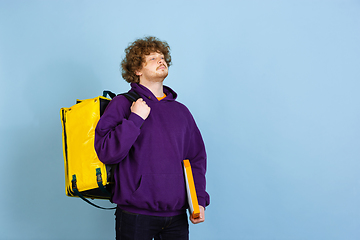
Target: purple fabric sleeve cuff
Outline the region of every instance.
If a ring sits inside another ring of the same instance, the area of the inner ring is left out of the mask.
[[[204,207],[205,209],[206,206],[205,199],[198,197],[198,204]]]
[[[139,127],[140,128],[144,122],[144,119],[142,118],[138,115],[132,112],[131,113],[128,119],[129,120],[133,122],[134,122],[135,126]]]

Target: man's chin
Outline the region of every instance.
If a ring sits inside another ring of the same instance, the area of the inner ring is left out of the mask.
[[[163,73],[159,73],[151,75],[151,77],[147,78],[146,82],[147,81],[148,82],[152,82],[156,83],[154,82],[160,83],[164,82],[165,78],[169,75],[168,74],[167,72],[161,72]],[[140,76],[140,82],[142,81]]]
[[[167,71],[166,73],[161,74],[157,77],[159,78],[155,78],[158,80],[156,81],[163,82],[168,75]]]
[[[168,75],[164,76],[161,76],[154,78],[151,79],[152,82],[160,82],[158,83],[162,82],[160,83],[164,82],[164,81],[167,76]]]

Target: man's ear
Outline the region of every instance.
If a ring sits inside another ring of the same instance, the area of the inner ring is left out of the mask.
[[[135,75],[140,76],[142,75],[142,72],[138,70],[136,70],[135,73]]]

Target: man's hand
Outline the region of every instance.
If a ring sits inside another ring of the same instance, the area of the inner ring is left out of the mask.
[[[190,217],[190,219],[189,217],[190,221],[194,224],[197,224],[205,221],[205,217],[204,208],[203,206],[199,205],[200,211],[200,213],[199,217],[194,219],[191,214]]]
[[[148,116],[150,113],[150,108],[142,98],[140,98],[135,102],[133,102],[133,103],[130,109],[132,110],[130,111],[136,114],[145,120]]]

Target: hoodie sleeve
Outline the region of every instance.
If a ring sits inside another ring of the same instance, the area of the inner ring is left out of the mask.
[[[129,151],[136,140],[140,133],[140,128],[144,121],[141,117],[131,112],[130,109],[131,103],[123,96],[117,96],[109,104],[100,119],[95,130],[95,149],[100,161],[106,164],[114,164],[118,163],[128,155]]]
[[[199,205],[205,207],[210,204],[210,199],[209,195],[206,191],[206,179],[205,177],[207,165],[207,158],[206,154],[205,147],[201,134],[194,121],[194,129],[193,129],[189,144],[188,157],[190,161],[194,179],[195,186],[197,194]]]

